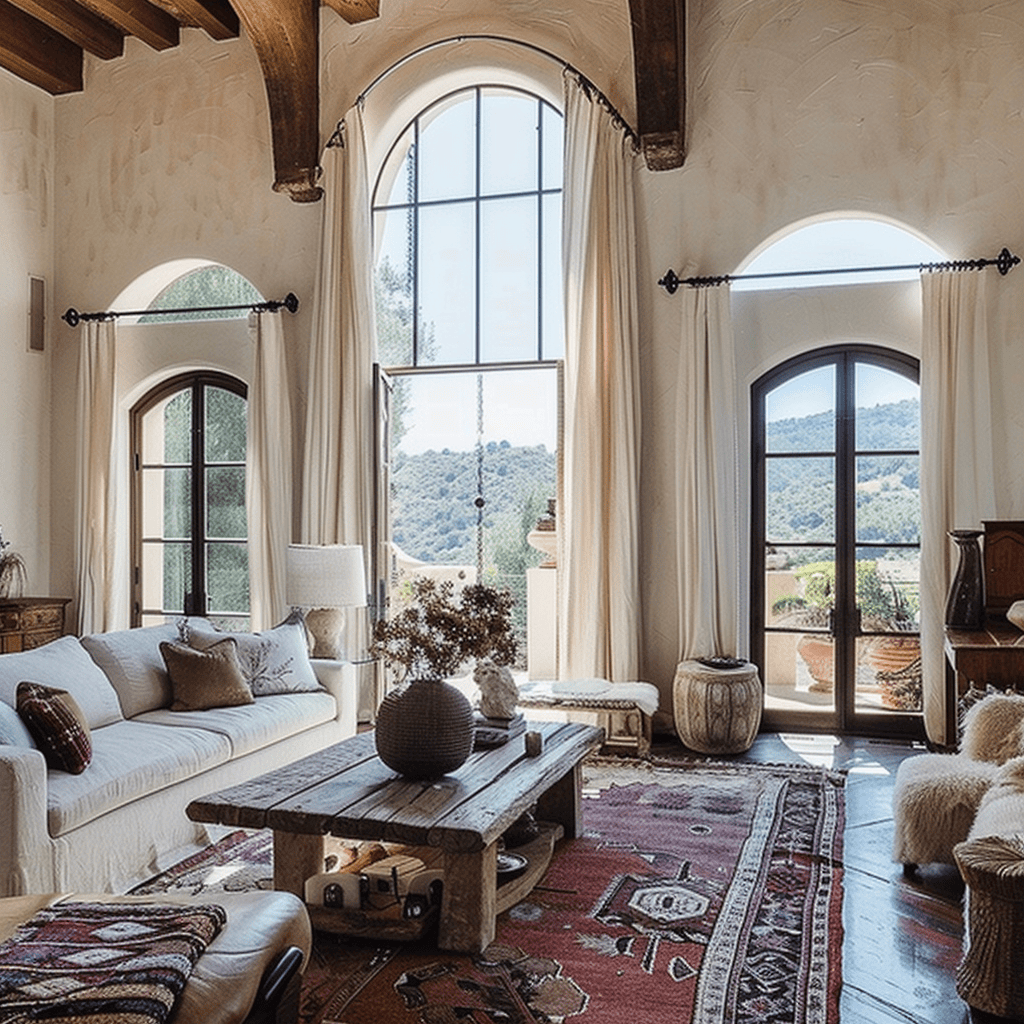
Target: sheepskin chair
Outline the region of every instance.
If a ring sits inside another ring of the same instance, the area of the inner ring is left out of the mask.
[[[963,719],[963,733],[959,752],[952,754],[924,754],[906,759],[898,769],[893,794],[893,815],[894,821],[893,860],[902,863],[906,872],[912,872],[918,864],[931,863],[956,864],[953,847],[979,832],[974,826],[983,800],[999,779],[1002,765],[1024,754],[1024,695],[996,693],[984,698],[970,708]],[[992,825],[985,834],[994,834]]]

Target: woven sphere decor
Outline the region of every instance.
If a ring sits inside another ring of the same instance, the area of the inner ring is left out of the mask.
[[[457,688],[441,679],[423,678],[410,681],[386,695],[378,708],[375,729],[376,753],[386,765],[404,776],[414,779],[432,779],[455,770],[466,761],[473,749],[474,737],[474,716],[470,702]]]

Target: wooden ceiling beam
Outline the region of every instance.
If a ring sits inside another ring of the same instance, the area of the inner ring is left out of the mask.
[[[286,193],[296,202],[311,202],[321,199],[322,190],[317,184],[319,172],[319,3],[315,0],[235,0],[234,5],[261,64],[267,92],[271,125],[275,175],[274,190]]]
[[[152,0],[161,8],[176,19],[181,25],[203,29],[212,39],[220,41],[238,37],[240,29],[239,17],[228,0]]]
[[[108,22],[72,0],[11,0],[13,6],[30,15],[83,49],[101,59],[111,59],[122,55],[124,50],[123,34]]]
[[[329,7],[337,13],[349,24],[354,24],[373,19],[379,17],[379,0],[323,0],[324,5]]]
[[[652,170],[665,170],[682,166],[685,156],[686,74],[686,0],[629,0],[633,40],[637,115],[637,130],[647,166]]]
[[[126,34],[138,37],[155,50],[164,50],[178,45],[180,34],[178,21],[164,10],[144,0],[81,0],[84,4],[96,14],[110,22]]]
[[[4,25],[0,37],[0,65],[16,75],[54,95],[81,91],[83,86],[83,49],[47,25],[4,0],[0,0],[0,24]]]

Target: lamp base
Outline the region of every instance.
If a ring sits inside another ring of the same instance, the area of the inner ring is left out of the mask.
[[[342,660],[344,656],[342,637],[342,631],[345,621],[345,610],[338,608],[319,608],[305,611],[305,620],[307,628],[314,641],[312,657],[338,660]]]

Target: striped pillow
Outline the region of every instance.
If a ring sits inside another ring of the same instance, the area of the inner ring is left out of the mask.
[[[89,764],[92,757],[91,735],[84,716],[75,700],[67,691],[30,682],[18,683],[16,693],[17,711],[46,760],[48,767],[74,774],[81,774]]]

